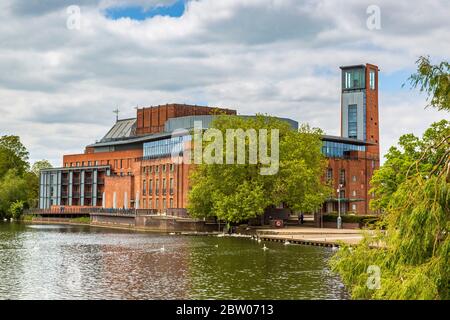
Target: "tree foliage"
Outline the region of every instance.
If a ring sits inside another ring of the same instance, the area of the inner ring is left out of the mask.
[[[438,109],[439,110],[443,110],[450,111],[450,64],[446,61],[441,62],[439,65],[432,65],[428,57],[421,56],[417,61],[418,69],[416,73],[412,75],[409,79],[410,84],[414,87],[419,87],[421,92],[426,92],[431,99],[429,105]]]
[[[212,127],[221,131],[225,135],[226,129],[253,129],[257,130],[262,129],[279,129],[279,171],[273,175],[260,175],[261,163],[253,164],[224,164],[209,164],[203,163],[196,166],[191,176],[191,183],[192,187],[189,193],[188,210],[192,216],[201,217],[215,216],[223,220],[231,222],[239,222],[261,215],[267,207],[283,204],[295,211],[312,211],[321,205],[330,192],[329,188],[321,183],[321,178],[327,162],[321,153],[321,131],[303,125],[297,133],[288,123],[272,117],[259,115],[251,118],[246,118],[234,116],[220,116],[212,122]],[[270,139],[268,145],[268,155],[272,153]],[[245,139],[245,145],[248,153],[249,139]],[[226,151],[223,147],[223,156],[226,160]],[[208,142],[204,142],[204,148],[208,147]]]
[[[46,167],[52,167],[48,161],[44,160],[36,162],[31,169],[28,161],[29,155],[27,149],[21,142],[19,136],[2,136],[0,139],[0,217],[13,217],[17,218],[24,208],[33,207],[37,206],[39,194],[39,169]]]
[[[400,148],[391,148],[387,156],[387,161],[374,176],[372,181],[373,189],[378,198],[372,205],[384,209],[383,222],[385,230],[379,230],[374,237],[366,235],[362,243],[353,248],[343,245],[331,262],[333,270],[339,272],[345,284],[349,287],[354,298],[373,299],[450,299],[450,241],[449,237],[450,225],[450,130],[449,121],[443,120],[432,125],[420,139],[410,134],[402,137],[399,142]],[[419,60],[418,73],[412,77],[426,91],[432,94],[432,105],[442,110],[448,110],[450,99],[447,89],[443,89],[442,79],[448,76],[448,63],[442,63],[438,66],[427,65],[427,60]],[[372,290],[368,284],[368,266],[376,266],[380,268],[380,287]],[[447,75],[441,73],[443,66],[447,66]],[[379,244],[378,248],[370,248],[374,244]]]
[[[376,197],[371,201],[370,206],[373,210],[386,210],[392,196],[401,184],[405,181],[409,170],[414,165],[416,169],[424,175],[437,165],[446,151],[441,146],[437,147],[442,140],[450,134],[450,121],[444,119],[434,123],[426,130],[421,139],[411,134],[406,134],[400,137],[398,146],[392,146],[385,156],[386,161],[382,167],[374,173],[371,182],[372,189],[368,192],[374,192]],[[421,159],[420,163],[416,163],[419,158]]]

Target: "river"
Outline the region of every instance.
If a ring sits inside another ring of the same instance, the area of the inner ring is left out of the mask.
[[[330,272],[327,262],[333,253],[330,248],[266,243],[268,250],[263,250],[261,243],[245,238],[232,237],[168,235],[84,226],[58,225],[46,225],[0,222],[0,299],[347,299],[348,295],[338,276]]]

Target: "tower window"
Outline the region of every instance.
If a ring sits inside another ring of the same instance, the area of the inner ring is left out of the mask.
[[[348,134],[349,138],[357,138],[357,105],[352,104],[354,105],[348,105]]]
[[[375,90],[375,72],[374,70],[370,70],[369,75],[370,89]]]

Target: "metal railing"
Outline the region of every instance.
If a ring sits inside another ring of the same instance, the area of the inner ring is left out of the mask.
[[[96,215],[94,214],[107,215],[120,215],[133,216],[154,215],[172,217],[176,217],[187,218],[188,215],[185,209],[179,208],[171,208],[163,210],[153,209],[137,209],[131,208],[127,209],[119,208],[112,208],[90,207],[53,206],[52,208],[46,209],[28,209],[24,211],[24,214],[29,215],[50,215],[71,214]]]

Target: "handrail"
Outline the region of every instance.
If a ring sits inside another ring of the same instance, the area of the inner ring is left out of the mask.
[[[185,209],[175,208],[167,209],[163,212],[157,209],[137,209],[131,208],[127,209],[119,208],[112,208],[90,207],[75,207],[55,206],[51,207],[53,208],[45,209],[30,209],[24,210],[24,215],[44,215],[55,214],[53,215],[62,214],[83,214],[90,215],[94,214],[117,215],[139,216],[148,215],[158,215],[172,217],[188,217]]]

